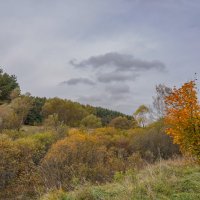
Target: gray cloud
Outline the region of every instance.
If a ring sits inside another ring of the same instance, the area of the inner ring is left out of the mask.
[[[127,97],[130,93],[130,88],[128,85],[120,84],[117,84],[113,85],[109,85],[104,88],[105,89],[98,94],[97,95],[81,96],[77,99],[77,100],[82,103],[87,104],[87,103],[98,106],[106,105],[106,106],[111,107],[118,103],[127,98]]]
[[[121,73],[115,71],[111,73],[98,74],[97,76],[97,80],[100,82],[104,83],[117,82],[121,82],[130,80],[131,81],[135,81],[135,79],[140,75],[133,73],[135,74],[130,73],[132,74],[128,73],[130,74]]]
[[[127,54],[123,54],[115,52],[111,52],[105,54],[96,56],[92,56],[85,60],[80,61],[82,62],[77,62],[76,60],[72,60],[71,59],[70,64],[75,67],[79,70],[84,69],[88,67],[92,67],[95,70],[99,69],[103,69],[103,73],[99,72],[99,70],[97,71],[96,76],[98,82],[105,83],[118,82],[131,81],[135,81],[137,77],[141,75],[142,72],[152,69],[156,69],[158,71],[163,71],[165,70],[165,66],[162,62],[158,61],[146,61],[139,59],[134,58],[132,55]]]
[[[70,63],[72,65],[75,67],[79,68],[84,67],[92,67],[96,69],[98,68],[107,67],[105,68],[109,67],[114,69],[117,71],[142,71],[146,70],[155,69],[161,71],[165,70],[165,64],[160,61],[155,60],[153,61],[147,61],[135,58],[135,57],[129,54],[123,54],[115,52],[110,52],[102,55],[92,56],[85,60],[83,60],[80,62],[76,62],[76,60],[71,60]]]
[[[71,79],[70,79],[66,81],[61,82],[60,85],[68,84],[69,85],[85,84],[88,85],[95,85],[95,83],[89,79],[85,78],[73,78]]]
[[[108,92],[109,91],[103,91],[105,92],[98,95],[82,96],[81,96],[75,100],[79,101],[78,102],[85,104],[90,104],[96,106],[101,106],[105,107],[105,106],[109,108],[114,108],[119,102],[123,101],[128,97],[123,94],[123,95],[120,93],[116,94],[118,93],[113,94]]]
[[[108,86],[104,89],[112,95],[116,95],[125,94],[130,92],[130,90],[129,86],[125,85],[112,85]]]

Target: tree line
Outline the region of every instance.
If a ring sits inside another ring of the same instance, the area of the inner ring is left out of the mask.
[[[1,68],[0,73],[0,120],[0,129],[9,128],[14,128],[19,129],[23,124],[28,125],[40,125],[48,118],[53,119],[51,115],[57,115],[59,121],[65,124],[70,127],[77,127],[84,126],[88,128],[92,128],[110,125],[115,125],[114,121],[112,122],[113,119],[117,118],[118,122],[121,121],[122,127],[123,129],[124,123],[130,126],[134,124],[134,118],[119,112],[99,107],[95,107],[88,105],[83,105],[79,103],[64,99],[57,98],[57,97],[48,99],[44,97],[32,97],[29,93],[25,94],[21,94],[20,87],[18,83],[15,75],[10,75],[6,73],[5,74]]]

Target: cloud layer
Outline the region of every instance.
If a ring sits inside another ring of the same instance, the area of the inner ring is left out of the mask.
[[[133,56],[129,54],[123,54],[116,52],[110,52],[102,55],[92,56],[87,59],[77,63],[76,61],[72,60],[69,63],[78,68],[87,67],[93,67],[94,69],[99,68],[112,68],[116,70],[117,71],[140,71],[154,69],[162,71],[165,69],[165,64],[160,61],[147,61],[139,59],[137,59]]]
[[[166,67],[164,63],[160,61],[150,61],[142,59],[136,58],[133,55],[116,52],[109,52],[107,53],[93,56],[93,55],[86,59],[84,59],[79,62],[75,59],[68,62],[75,68],[73,69],[81,74],[87,71],[90,76],[94,77],[94,81],[92,81],[88,78],[75,78],[62,82],[69,85],[85,84],[90,85],[94,85],[100,88],[99,93],[95,95],[81,95],[78,99],[78,101],[85,103],[97,104],[109,106],[109,103],[120,106],[121,102],[127,101],[127,99],[131,99],[131,89],[133,83],[137,83],[137,79],[141,77],[145,73],[149,72],[159,74],[163,74],[163,72],[166,72]]]
[[[161,83],[171,86],[178,85],[194,78],[194,73],[200,74],[199,62],[200,42],[199,38],[200,30],[200,0],[194,0],[190,1],[182,0],[173,1],[143,0],[86,0],[82,1],[66,0],[49,1],[21,0],[15,0],[0,1],[0,45],[0,64],[6,72],[17,75],[22,91],[31,93],[36,96],[52,97],[56,96],[94,105],[106,107],[130,114],[140,105],[151,103],[155,85]]]
[[[136,58],[132,55],[128,54],[124,54],[116,52],[111,52],[100,55],[92,56],[87,59],[83,60],[79,62],[76,62],[76,60],[71,60],[69,63],[73,66],[80,71],[84,71],[88,68],[92,68],[93,72],[95,72],[96,80],[96,82],[105,83],[133,81],[145,71],[151,70],[155,70],[159,72],[164,72],[166,71],[166,67],[164,63],[160,61],[148,61]],[[80,83],[91,84],[89,85],[95,84],[88,79],[79,78],[75,78],[77,79],[71,79],[64,82],[70,85]]]

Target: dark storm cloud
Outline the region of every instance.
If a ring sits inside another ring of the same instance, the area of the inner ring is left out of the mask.
[[[102,55],[92,56],[85,60],[79,61],[81,62],[76,62],[76,60],[72,60],[71,59],[70,64],[78,68],[85,67],[92,67],[96,69],[99,68],[105,67],[109,67],[114,69],[118,71],[142,71],[146,70],[155,69],[161,71],[165,70],[165,64],[160,61],[155,60],[153,61],[147,61],[140,59],[138,59],[133,56],[129,54],[123,54],[116,52],[110,52]]]
[[[89,79],[85,78],[73,78],[71,79],[70,79],[66,81],[61,82],[60,85],[68,84],[69,85],[85,84],[88,85],[95,85],[95,83]]]

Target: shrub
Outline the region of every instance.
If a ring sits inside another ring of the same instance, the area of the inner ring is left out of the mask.
[[[1,199],[11,199],[15,198],[17,199],[19,195],[22,198],[33,196],[35,195],[34,185],[37,185],[39,178],[37,175],[36,170],[32,157],[33,157],[34,149],[35,144],[34,144],[33,140],[25,139],[20,139],[13,142],[8,136],[2,135],[0,138],[0,153],[1,157],[0,162],[0,187],[1,191],[0,196]]]
[[[131,152],[138,152],[141,154],[142,158],[146,160],[151,162],[161,158],[166,159],[170,158],[174,155],[177,154],[175,155],[181,154],[179,150],[178,145],[173,144],[172,139],[166,134],[165,133],[165,129],[162,121],[155,123],[148,127],[144,129],[138,129],[130,130],[129,133],[130,141],[130,145],[129,147]]]
[[[120,116],[118,117],[117,117],[113,119],[112,120],[109,125],[109,126],[114,127],[120,129],[126,129],[124,130],[128,129],[133,128],[136,126],[136,121],[132,119],[133,120],[128,119],[125,117]]]
[[[43,179],[48,181],[45,184],[50,188],[54,188],[54,187],[58,188],[62,187],[66,189],[70,189],[73,178],[76,178],[82,182],[89,180],[93,182],[99,181],[100,182],[107,180],[109,180],[110,175],[112,171],[109,165],[110,154],[107,150],[105,146],[98,142],[98,138],[95,136],[90,136],[80,133],[76,133],[78,134],[74,134],[67,138],[59,141],[55,144],[52,147],[48,153],[45,157],[42,163],[42,169]]]
[[[89,115],[86,117],[82,119],[81,124],[83,126],[87,128],[98,128],[102,126],[101,119],[92,114],[90,115]]]

